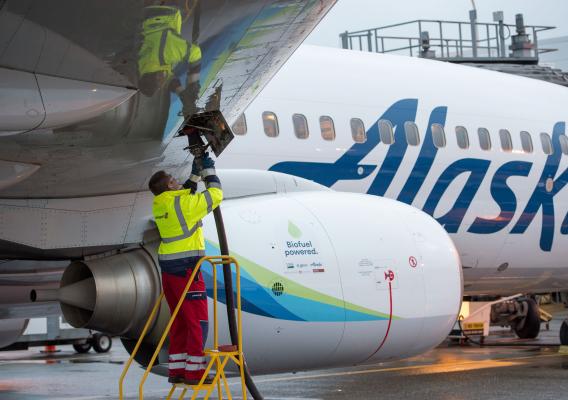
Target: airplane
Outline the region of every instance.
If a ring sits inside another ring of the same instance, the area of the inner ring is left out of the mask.
[[[66,8],[67,21],[90,11],[100,18],[121,18],[133,11],[135,21],[126,19],[117,32],[103,32],[100,41],[89,42],[89,24],[58,33],[43,2],[33,2],[24,13],[9,1],[3,4],[0,18],[19,18],[20,24],[0,24],[16,30],[13,44],[23,35],[43,31],[48,49],[58,47],[49,41],[63,42],[78,64],[53,74],[62,64],[43,62],[41,53],[35,70],[9,64],[0,58],[3,94],[10,93],[10,117],[2,116],[0,203],[0,278],[4,344],[17,339],[28,319],[61,310],[68,323],[120,336],[130,350],[160,290],[156,253],[157,240],[146,183],[153,172],[162,168],[181,177],[188,175],[192,159],[184,150],[187,140],[174,135],[184,119],[183,110],[221,110],[238,135],[217,163],[226,198],[222,206],[231,252],[243,266],[244,338],[248,365],[253,373],[300,370],[393,360],[419,354],[443,341],[456,320],[464,293],[496,293],[499,282],[527,284],[526,293],[565,284],[558,250],[562,237],[555,238],[550,251],[539,250],[540,269],[529,262],[536,257],[527,253],[539,232],[532,223],[524,236],[495,235],[488,245],[481,234],[461,239],[459,227],[473,217],[465,209],[478,210],[470,189],[491,168],[499,201],[486,197],[483,227],[505,222],[517,200],[506,181],[509,176],[533,178],[527,165],[550,163],[536,151],[517,161],[511,152],[466,150],[457,151],[450,136],[440,142],[450,118],[479,120],[488,128],[514,121],[508,91],[496,93],[495,84],[521,92],[508,76],[429,61],[354,53],[306,46],[280,72],[295,71],[293,79],[279,88],[274,105],[260,113],[264,134],[238,133],[245,121],[238,116],[334,2],[231,2],[235,9],[212,2],[186,7],[182,32],[202,49],[199,96],[190,98],[153,76],[156,93],[139,88],[138,53],[132,51],[131,27],[154,16],[146,10],[127,8],[102,17],[94,3]],[[518,85],[553,101],[533,122],[534,102],[516,100],[529,109],[523,113],[530,131],[546,129],[537,125],[562,120],[560,108],[565,92],[538,82],[517,79]],[[212,217],[203,220],[209,254],[220,252]],[[157,321],[139,361],[143,363],[165,323],[166,311]],[[295,117],[298,136],[280,129],[289,125],[281,112],[303,113],[305,118]],[[326,139],[308,133],[314,116],[301,108],[308,103]],[[400,169],[413,178],[399,197],[391,194],[406,181],[394,177]],[[539,283],[514,275],[533,266]],[[414,146],[406,146],[402,126],[414,132]],[[350,126],[355,111],[360,122],[353,122],[359,143],[353,143]],[[490,268],[501,255],[515,273],[500,265]],[[466,190],[460,190],[464,171],[471,171]],[[39,116],[30,111],[41,90]],[[552,146],[557,151],[562,126],[558,126]],[[190,83],[187,68],[176,79]],[[201,25],[200,40],[194,40],[194,26]],[[410,123],[433,126],[424,133]],[[255,104],[245,112],[250,123]],[[425,208],[410,200],[428,200]],[[508,250],[526,252],[513,258]],[[463,82],[471,82],[464,97]],[[429,197],[420,191],[434,187]],[[471,103],[476,95],[484,100]]]
[[[428,60],[303,45],[233,125],[239,139],[219,162],[222,167],[244,167],[246,150],[254,143],[264,150],[253,161],[254,167],[302,177],[339,191],[362,193],[391,198],[418,208],[433,216],[450,233],[460,252],[466,280],[465,289],[468,294],[513,294],[523,285],[529,290],[543,292],[566,288],[568,283],[562,260],[568,226],[568,205],[562,192],[568,173],[565,166],[568,149],[563,103],[568,93],[566,87],[507,74]],[[504,262],[511,264],[501,272],[495,269]]]
[[[565,253],[568,218],[567,196],[561,192],[568,179],[566,156],[568,152],[564,104],[568,95],[566,87],[532,79],[469,67],[421,59],[303,45],[232,126],[240,138],[220,162],[221,166],[245,167],[245,157],[253,143],[264,151],[254,157],[254,167],[301,177],[339,191],[361,193],[390,198],[413,206],[434,217],[451,236],[460,254],[464,276],[464,296],[504,296],[565,291],[568,286]],[[511,325],[520,337],[533,338],[538,335],[540,324],[535,303],[524,298],[514,304],[514,315],[524,306],[532,317],[519,319]],[[501,308],[502,315],[494,322],[503,325],[512,314]],[[560,342],[568,341],[568,326],[565,321]]]

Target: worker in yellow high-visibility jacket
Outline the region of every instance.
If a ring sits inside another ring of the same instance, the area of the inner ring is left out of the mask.
[[[190,43],[181,36],[182,20],[181,12],[176,6],[145,6],[142,33],[143,39],[138,58],[139,88],[144,95],[151,96],[167,84],[169,89],[179,95],[183,105],[183,115],[189,116],[196,112],[196,101],[199,97],[200,87],[200,75],[202,55],[201,49],[197,43]],[[187,67],[187,80],[185,88],[176,76],[180,74],[178,70],[185,71]]]
[[[162,276],[163,290],[171,311],[175,308],[196,264],[205,254],[205,244],[200,221],[221,203],[223,196],[220,181],[216,175],[213,160],[206,154],[201,163],[194,161],[191,177],[182,186],[172,177],[163,171],[156,172],[149,181],[149,188],[155,196],[153,203],[153,213],[161,238],[158,255]],[[171,328],[169,347],[169,382],[196,385],[203,376],[207,364],[203,352],[208,330],[208,316],[206,287],[200,272],[192,285]],[[197,183],[201,178],[205,182],[206,190],[200,193],[196,193]],[[207,377],[205,382],[210,383],[211,379]]]

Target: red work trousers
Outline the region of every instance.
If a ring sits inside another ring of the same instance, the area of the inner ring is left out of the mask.
[[[169,377],[183,377],[187,379],[199,379],[203,376],[207,363],[203,352],[208,332],[208,313],[206,288],[200,271],[198,275],[194,280],[176,318],[173,323],[169,335]],[[192,273],[192,269],[188,269],[186,276],[180,276],[166,273],[162,273],[162,283],[167,302],[172,313],[175,308]]]

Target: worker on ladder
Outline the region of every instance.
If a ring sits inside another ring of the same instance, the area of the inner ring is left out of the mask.
[[[223,196],[220,181],[216,174],[214,162],[206,152],[203,157],[194,160],[190,178],[182,186],[171,176],[163,171],[156,172],[149,181],[149,188],[155,197],[153,203],[153,213],[161,238],[158,254],[159,263],[162,273],[162,283],[165,296],[172,313],[175,308],[196,264],[205,254],[205,244],[201,227],[203,218],[221,203]],[[200,271],[192,285],[171,328],[169,346],[169,382],[197,385],[203,376],[207,363],[204,356],[204,348],[208,331],[208,316],[206,288]],[[205,192],[197,193],[197,184],[202,179],[206,187]],[[207,377],[204,383],[211,383],[212,377]]]

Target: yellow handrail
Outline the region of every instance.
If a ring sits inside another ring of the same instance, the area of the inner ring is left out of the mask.
[[[246,389],[244,379],[244,364],[242,348],[242,324],[240,274],[240,266],[235,258],[228,256],[207,256],[201,258],[195,267],[177,304],[154,352],[139,385],[139,399],[143,400],[143,387],[171,328],[173,322],[177,316],[185,298],[195,278],[204,262],[209,262],[213,269],[213,295],[214,329],[214,351],[218,351],[217,295],[216,265],[234,264],[236,269],[237,303],[238,348],[237,351],[240,362],[237,363],[240,370],[243,398],[246,399]],[[128,363],[131,363],[142,340],[142,336],[131,356]],[[126,372],[123,372],[120,383],[120,397],[122,393],[122,381]],[[156,304],[149,320],[153,318],[154,311],[158,310]],[[184,389],[181,397],[182,399],[187,389]],[[146,323],[145,330],[149,326],[149,322]],[[210,363],[207,372],[212,367]],[[218,382],[218,389],[220,393],[220,385]],[[219,367],[224,368],[225,363]],[[147,333],[143,330],[143,334]],[[202,379],[204,382],[205,376]]]
[[[123,383],[127,373],[141,345],[146,334],[158,311],[162,301],[164,297],[164,293],[162,292],[154,305],[150,315],[134,348],[124,368],[119,380],[119,400],[123,400]]]

